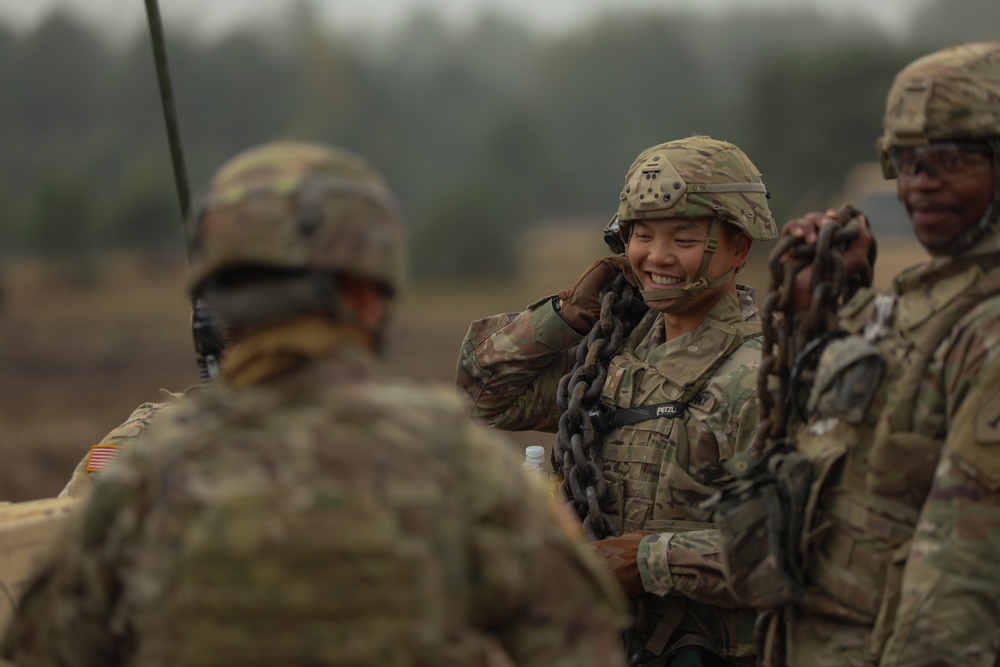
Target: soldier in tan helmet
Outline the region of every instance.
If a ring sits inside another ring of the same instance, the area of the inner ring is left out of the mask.
[[[804,560],[802,590],[773,598],[785,627],[773,634],[774,662],[803,666],[882,665],[996,665],[1000,656],[1000,396],[995,370],[1000,352],[1000,42],[959,45],[920,58],[899,71],[889,91],[878,149],[887,178],[894,178],[918,239],[931,255],[931,260],[899,273],[886,295],[862,288],[839,312],[839,327],[822,348],[802,423],[790,423],[790,440],[813,474],[800,511],[782,516],[776,527],[802,526],[788,541],[799,546]],[[814,213],[786,224],[784,232],[813,242],[823,225],[833,224],[830,214]],[[862,232],[843,254],[848,275],[867,255],[872,236]],[[796,302],[808,307],[811,296],[801,289]],[[772,560],[790,572],[787,560],[772,552]],[[735,565],[731,571],[751,572],[754,564]]]
[[[617,215],[619,253],[597,260],[572,288],[538,301],[522,313],[499,315],[473,322],[461,348],[457,384],[473,401],[473,416],[501,429],[556,431],[560,421],[573,418],[558,408],[559,381],[573,368],[576,355],[589,338],[600,312],[599,289],[622,271],[640,291],[644,314],[603,371],[605,379],[595,385],[604,431],[592,446],[592,461],[576,460],[566,479],[575,480],[582,465],[599,472],[594,488],[607,488],[601,507],[611,525],[593,546],[628,594],[639,600],[645,622],[627,637],[632,663],[659,666],[753,664],[753,610],[737,608],[722,584],[702,585],[704,571],[719,570],[717,542],[710,512],[699,505],[714,494],[722,463],[750,447],[759,418],[755,381],[761,354],[761,329],[752,290],[736,282],[753,242],[771,239],[778,233],[767,204],[768,195],[758,170],[737,146],[701,135],[651,146],[634,160],[622,187]],[[589,512],[584,526],[594,526]]]
[[[522,473],[507,444],[470,421],[453,390],[387,378],[379,356],[386,320],[402,278],[406,242],[395,202],[381,176],[360,156],[328,146],[279,141],[240,153],[217,172],[201,211],[192,219],[193,294],[210,299],[223,325],[238,332],[241,342],[226,355],[216,382],[157,419],[144,446],[132,448],[94,482],[64,547],[27,594],[5,643],[3,655],[17,665],[187,665],[474,666],[622,666],[618,631],[624,616],[618,593],[591,554],[584,552],[542,485]]]

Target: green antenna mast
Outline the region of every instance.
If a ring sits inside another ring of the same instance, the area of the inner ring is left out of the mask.
[[[182,230],[190,212],[190,193],[169,69],[162,21],[157,0],[145,0],[145,4],[162,108],[168,139],[176,187],[181,213]],[[225,344],[221,329],[208,302],[198,297],[192,304],[192,328],[201,382],[207,383],[216,376],[219,362]],[[190,262],[190,245],[185,237],[185,245]]]

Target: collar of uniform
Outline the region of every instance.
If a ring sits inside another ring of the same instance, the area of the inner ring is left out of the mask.
[[[988,256],[995,257],[1000,254],[1000,233],[988,237],[972,248],[960,254],[951,256],[936,256],[915,266],[903,270],[893,281],[893,286],[896,293],[901,294],[916,290],[924,290],[929,283],[965,270],[971,266],[979,264]]]
[[[338,324],[324,317],[307,315],[257,328],[247,332],[233,350],[226,356],[220,370],[221,377],[228,386],[237,389],[260,383],[279,374],[301,366],[309,362],[331,356],[340,351],[349,352],[349,356],[357,358],[374,358],[374,354],[364,342],[364,337],[355,329]]]
[[[750,321],[759,319],[758,311],[755,296],[755,291],[752,286],[736,283],[738,304],[740,311],[742,321]]]
[[[752,290],[745,288],[737,290],[736,294],[727,291],[709,312],[705,322],[712,321],[733,325],[752,318],[745,312],[748,298],[752,304],[753,296]],[[756,316],[756,309],[754,305],[753,310],[753,316]],[[699,329],[705,327],[704,322]]]
[[[690,355],[698,351],[714,350],[720,344],[715,340],[721,334],[720,329],[712,324],[734,325],[757,317],[755,304],[751,314],[746,312],[746,300],[753,304],[753,290],[739,289],[735,295],[727,291],[709,312],[704,322],[697,329],[670,340],[664,340],[664,329],[661,321],[653,329],[647,361],[654,364],[666,356],[676,353]]]
[[[1000,233],[996,232],[987,237],[971,248],[962,253],[956,255],[956,258],[961,258],[970,257],[987,254],[992,254],[1000,251]]]
[[[941,269],[945,269],[951,264],[958,262],[967,263],[968,259],[984,255],[1000,253],[1000,233],[994,233],[967,250],[955,255],[933,256],[927,261],[905,270],[900,276],[898,282],[906,283],[908,279],[919,282],[926,274],[933,273]]]

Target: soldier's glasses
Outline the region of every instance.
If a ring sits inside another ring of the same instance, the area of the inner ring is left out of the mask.
[[[907,147],[896,147],[890,150],[890,156],[900,179],[913,179],[922,169],[929,177],[948,181],[960,179],[988,170],[992,164],[990,148],[984,144],[970,143],[936,143],[925,146]]]

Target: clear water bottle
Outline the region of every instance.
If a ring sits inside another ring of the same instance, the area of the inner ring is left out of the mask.
[[[541,446],[529,446],[525,448],[525,460],[522,466],[526,469],[531,470],[541,475],[546,476],[547,472],[545,461],[545,448]]]

